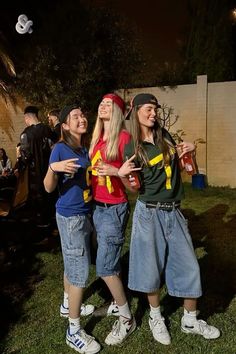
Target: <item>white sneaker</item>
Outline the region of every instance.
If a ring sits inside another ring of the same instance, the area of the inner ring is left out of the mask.
[[[88,304],[82,304],[81,307],[81,313],[80,311],[81,316],[87,316],[93,313],[95,309],[94,305]],[[69,316],[69,308],[63,306],[65,305],[61,304],[60,307],[60,316],[63,317],[68,318]]]
[[[74,334],[70,334],[69,329],[68,327],[66,335],[66,343],[72,348],[78,352],[82,354],[87,353],[91,354],[95,354],[99,352],[101,348],[100,344],[91,336],[86,333],[83,329],[81,329]]]
[[[95,306],[91,304],[82,304],[81,307],[81,313],[80,311],[81,316],[87,316],[93,313],[95,309]]]
[[[213,326],[207,324],[205,321],[201,320],[196,320],[192,326],[189,326],[184,323],[184,317],[182,317],[181,322],[181,330],[186,333],[198,334],[201,335],[206,339],[215,339],[219,337],[220,336],[220,332],[219,329]]]
[[[119,316],[119,308],[117,304],[115,303],[117,302],[111,302],[111,303],[108,308],[107,311],[107,316],[111,316],[111,315],[115,316]]]
[[[124,320],[124,319],[120,317],[113,325],[112,330],[107,336],[104,342],[108,345],[118,345],[122,343],[135,329],[136,327],[136,322],[134,318],[134,316],[132,319],[128,320]]]
[[[152,319],[150,316],[149,318],[149,325],[153,335],[154,339],[162,344],[167,345],[168,345],[171,343],[171,339],[168,331],[164,321],[165,321],[163,317],[156,319]]]

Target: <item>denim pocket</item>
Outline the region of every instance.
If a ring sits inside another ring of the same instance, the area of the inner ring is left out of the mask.
[[[122,247],[124,242],[124,238],[119,237],[115,236],[109,236],[107,239],[107,243],[106,252],[104,256],[105,260],[105,268],[108,270],[114,270],[118,269],[117,267],[119,264],[121,253]]]
[[[145,204],[141,202],[140,201],[137,205],[136,210],[135,208],[136,217],[144,222],[147,222],[149,221],[153,218],[154,212],[157,210],[153,208],[147,208]]]
[[[128,203],[123,203],[119,205],[120,206],[114,208],[114,217],[116,218],[118,226],[119,224],[121,228],[124,231],[126,227],[130,213],[130,208]]]

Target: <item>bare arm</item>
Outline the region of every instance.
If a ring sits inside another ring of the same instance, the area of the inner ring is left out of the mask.
[[[76,164],[76,161],[78,161],[78,158],[72,158],[74,159],[69,159],[52,163],[49,165],[47,173],[44,179],[44,184],[45,190],[49,193],[53,192],[55,189],[57,185],[58,181],[58,177],[57,172],[73,173],[77,172],[77,171],[80,166],[81,165]]]
[[[44,179],[44,187],[47,192],[50,193],[54,191],[57,185],[58,181],[58,176],[56,172],[57,171],[52,170],[53,163],[50,165],[49,166],[46,175]]]

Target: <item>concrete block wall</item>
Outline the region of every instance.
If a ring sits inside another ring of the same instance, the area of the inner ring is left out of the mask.
[[[212,83],[208,84],[208,106],[207,129],[207,175],[210,184],[214,185],[236,187],[236,82],[224,82],[220,83]]]
[[[232,188],[236,188],[236,160],[235,156],[236,146],[236,82],[207,83],[207,75],[197,76],[197,83],[190,85],[181,85],[174,88],[165,87],[160,89],[156,87],[121,90],[119,92],[124,99],[128,101],[137,94],[143,92],[148,92],[153,94],[158,98],[159,102],[173,108],[173,113],[179,117],[177,122],[171,129],[171,132],[181,128],[186,134],[183,138],[187,141],[193,141],[199,138],[205,139],[206,144],[198,144],[197,149],[197,161],[200,173],[206,174],[209,185],[216,186],[228,186]],[[191,180],[188,176],[183,173],[183,180]]]
[[[178,121],[170,130],[174,132],[178,129],[182,129],[186,134],[184,138],[187,141],[193,141],[199,138],[205,139],[206,144],[199,144],[197,148],[197,160],[200,173],[206,174],[209,185],[218,186],[228,186],[232,188],[236,188],[236,160],[235,156],[236,146],[236,81],[230,82],[208,83],[206,75],[197,76],[197,83],[190,85],[181,85],[174,88],[165,87],[160,89],[156,87],[132,89],[127,90],[121,89],[118,92],[124,99],[127,102],[138,93],[145,92],[153,93],[158,98],[159,102],[173,108],[173,115],[178,115]],[[19,141],[19,137],[25,126],[23,114],[23,110],[25,106],[25,101],[19,97],[15,106],[8,102],[5,104],[4,100],[0,98],[0,146],[5,148],[10,158],[15,162],[15,147]],[[183,174],[184,180],[191,180],[187,174]]]

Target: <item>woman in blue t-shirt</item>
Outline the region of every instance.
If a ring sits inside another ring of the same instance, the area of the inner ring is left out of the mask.
[[[62,250],[64,265],[64,301],[60,309],[61,316],[65,317],[69,317],[69,325],[66,335],[66,343],[78,352],[89,353],[97,353],[100,349],[100,344],[96,342],[94,338],[86,333],[80,326],[80,316],[92,313],[95,308],[91,305],[82,305],[83,292],[89,275],[90,255],[90,250],[89,241],[92,230],[92,226],[90,221],[92,204],[91,185],[89,176],[90,164],[87,150],[85,147],[85,134],[87,130],[88,123],[80,107],[76,103],[63,108],[60,114],[60,118],[62,138],[54,147],[51,154],[47,173],[44,180],[44,185],[47,192],[53,192],[57,186],[60,194],[56,204],[56,218],[61,240]]]

